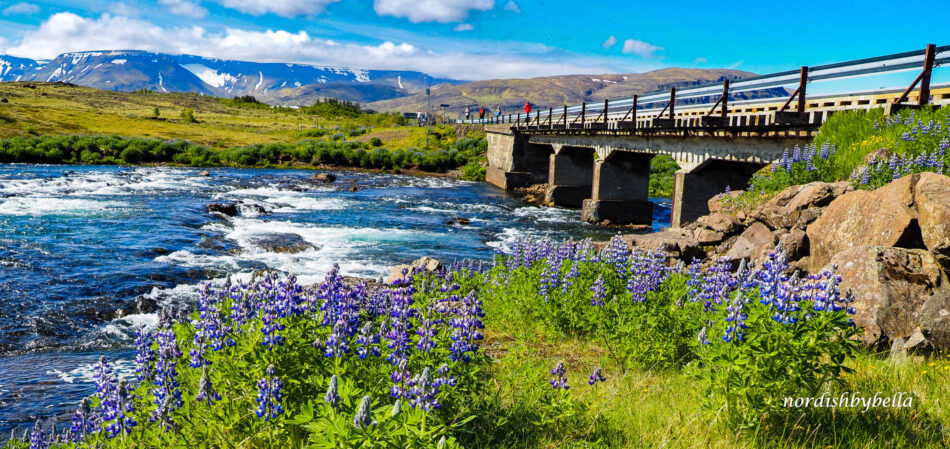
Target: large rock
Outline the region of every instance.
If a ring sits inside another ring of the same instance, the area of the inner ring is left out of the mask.
[[[710,213],[714,213],[722,211],[727,208],[728,204],[744,192],[740,190],[719,194],[714,196],[707,201],[707,206]]]
[[[860,190],[847,193],[832,201],[824,210],[820,217],[806,228],[810,246],[812,268],[814,272],[827,264],[836,254],[853,247],[865,245],[893,247],[919,247],[920,232],[916,225],[917,213],[914,207],[914,187],[920,177],[917,173],[899,179],[872,192]]]
[[[921,329],[923,333],[933,345],[939,348],[950,348],[950,293],[945,292],[941,292],[926,299],[919,313],[919,320]]]
[[[853,189],[848,182],[829,183],[814,182],[808,184],[792,186],[785,189],[768,201],[751,212],[751,217],[766,224],[773,229],[798,227],[802,229],[817,217],[815,209],[827,206],[836,198]]]
[[[208,212],[222,215],[232,217],[237,216],[238,212],[237,204],[233,203],[212,203],[205,206]]]
[[[786,253],[788,260],[793,261],[801,259],[803,257],[808,255],[808,240],[807,235],[804,231],[797,229],[793,229],[789,232],[780,234],[777,239],[779,244],[781,244]]]
[[[908,339],[920,326],[921,308],[931,297],[948,294],[947,277],[933,256],[926,250],[863,245],[850,248],[835,255],[827,269],[834,265],[838,266],[837,273],[842,277],[841,292],[853,291],[855,299],[853,306],[857,312],[854,318],[856,324],[864,329],[864,340],[869,344],[900,338]],[[945,303],[933,306],[934,310],[945,308]]]
[[[402,264],[394,266],[384,283],[390,285],[404,279],[410,274],[417,271],[423,271],[432,272],[437,271],[443,268],[442,264],[439,260],[426,256],[424,256],[414,261],[409,265]]]
[[[700,249],[698,241],[680,230],[668,229],[659,232],[646,234],[630,234],[622,236],[622,239],[632,246],[651,251],[662,251],[675,258],[678,258],[685,261],[689,261],[693,258],[703,258],[706,254]]]
[[[308,242],[301,235],[290,233],[271,233],[252,238],[252,243],[269,252],[280,253],[288,253],[295,254],[312,248],[319,249],[318,247]]]
[[[920,178],[914,188],[915,201],[918,214],[918,222],[923,243],[931,251],[946,270],[950,270],[950,177],[932,173],[921,173]]]
[[[335,182],[337,178],[335,174],[331,173],[316,173],[311,176],[310,181],[318,183],[331,183]]]
[[[772,232],[767,226],[757,221],[746,229],[733,244],[729,251],[724,255],[730,260],[735,261],[743,259],[753,259],[753,256],[763,251],[763,249],[774,247],[774,237]]]
[[[692,230],[692,236],[697,240],[700,245],[708,245],[717,244],[741,231],[741,224],[738,218],[724,213],[713,213],[699,218],[687,227]]]

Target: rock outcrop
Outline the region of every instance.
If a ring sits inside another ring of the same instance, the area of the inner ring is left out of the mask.
[[[622,237],[629,245],[646,250],[655,251],[662,251],[674,257],[687,262],[695,258],[701,258],[706,255],[699,247],[697,240],[688,235],[683,230],[667,229],[659,232],[646,234],[629,234]]]
[[[943,298],[950,293],[947,276],[935,259],[927,250],[865,245],[850,248],[835,255],[827,268],[837,265],[837,272],[842,278],[840,289],[844,292],[850,290],[854,293],[855,323],[864,329],[863,339],[869,344],[900,338],[907,339],[921,327],[922,312],[926,303],[933,298]],[[938,325],[945,324],[938,310],[945,310],[947,305],[945,300],[930,303],[929,309],[932,323]]]
[[[838,253],[856,246],[867,245],[910,248],[919,247],[920,230],[917,224],[917,212],[914,206],[914,188],[920,176],[915,174],[898,179],[872,192],[860,190],[847,193],[831,202],[818,219],[806,228],[811,250],[811,266],[813,270],[818,270],[825,265]]]
[[[290,233],[273,233],[259,236],[252,239],[253,243],[268,252],[296,254],[311,249],[319,249],[318,247],[308,242],[301,235]]]
[[[914,188],[914,195],[922,241],[926,248],[931,251],[944,268],[950,272],[950,177],[940,175],[932,173],[922,173]]]
[[[410,273],[417,271],[425,271],[432,272],[437,271],[443,268],[442,264],[439,260],[426,256],[414,260],[410,265],[401,264],[393,267],[389,275],[385,280],[385,284],[391,285],[406,278]]]

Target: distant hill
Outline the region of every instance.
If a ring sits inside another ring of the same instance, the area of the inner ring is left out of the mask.
[[[261,63],[228,60],[188,55],[172,55],[130,50],[115,51],[93,51],[65,53],[48,62],[0,55],[0,81],[22,81],[65,82],[112,91],[153,90],[163,92],[189,92],[226,97],[252,95],[267,103],[294,106],[311,105],[319,98],[330,97],[365,102],[408,96],[424,90],[426,84],[457,84],[463,81],[435,78],[423,73],[411,71],[388,71],[316,66],[303,64]]]
[[[753,73],[727,69],[694,69],[668,68],[645,73],[629,74],[551,76],[527,79],[503,79],[479,81],[455,85],[444,85],[433,88],[429,100],[431,107],[437,108],[439,104],[449,104],[447,111],[454,115],[461,113],[467,105],[475,109],[480,106],[493,110],[498,105],[506,112],[519,112],[524,103],[529,101],[542,109],[577,104],[583,101],[598,101],[607,98],[626,98],[636,94],[642,94],[674,87],[684,87],[754,76]],[[426,107],[426,95],[420,94],[369,103],[367,107],[376,110],[413,112]],[[757,92],[752,95],[740,95],[741,98],[765,97],[787,95],[784,89],[779,89]]]

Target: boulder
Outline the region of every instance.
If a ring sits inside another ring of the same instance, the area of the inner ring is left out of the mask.
[[[803,257],[808,255],[808,239],[807,234],[802,230],[794,229],[789,232],[780,234],[777,239],[779,244],[781,244],[787,255],[789,261],[793,261],[801,259]]]
[[[898,338],[908,339],[921,324],[921,308],[934,295],[946,295],[950,290],[947,284],[947,277],[933,256],[927,250],[861,245],[844,250],[835,255],[825,270],[837,265],[837,273],[842,277],[841,292],[853,291],[855,301],[853,305],[857,312],[854,317],[855,323],[865,330],[863,337],[866,343],[873,344]],[[944,307],[946,303],[934,303],[933,309]]]
[[[707,206],[710,213],[714,213],[723,211],[731,200],[736,198],[744,191],[738,190],[720,194],[714,196],[707,201]]]
[[[920,178],[914,188],[915,201],[918,214],[918,220],[923,244],[931,251],[946,270],[950,271],[950,177],[932,173],[921,173]]]
[[[335,182],[337,178],[335,174],[331,173],[316,173],[311,176],[311,181],[321,183],[330,183]]]
[[[302,252],[309,249],[319,249],[318,247],[308,242],[301,235],[290,233],[271,233],[252,238],[252,243],[260,247],[266,251],[276,253],[287,253],[294,254]]]
[[[825,208],[820,217],[807,227],[812,267],[813,271],[817,271],[824,266],[838,253],[856,246],[919,247],[920,231],[917,225],[917,213],[914,207],[914,187],[919,177],[917,173],[899,179],[872,192],[860,190],[847,193],[834,200]]]
[[[401,264],[393,267],[390,274],[385,280],[385,284],[391,285],[406,278],[410,274],[417,271],[423,271],[432,272],[437,271],[443,268],[442,264],[439,260],[426,256],[414,260],[410,265]]]
[[[210,172],[207,170],[205,170],[201,172],[200,171],[199,176],[203,176],[206,177],[210,176]]]
[[[941,292],[925,299],[919,313],[919,319],[921,330],[934,346],[940,348],[950,348],[950,294],[945,292]]]
[[[257,203],[243,202],[243,201],[237,204],[237,208],[242,216],[246,216],[253,217],[263,215],[268,215],[272,211],[262,204]]]
[[[701,258],[705,257],[705,253],[700,249],[698,241],[692,237],[685,234],[683,231],[674,229],[667,229],[659,232],[644,234],[629,234],[621,236],[623,240],[632,246],[651,251],[662,251],[673,257],[689,262],[694,258]]]
[[[766,224],[772,229],[791,228],[796,226],[802,215],[807,215],[804,219],[807,225],[817,217],[817,212],[805,212],[818,208],[824,207],[831,203],[834,199],[853,189],[848,182],[829,183],[814,182],[812,183],[788,187],[767,202],[752,211],[751,217]]]
[[[211,203],[206,206],[207,212],[226,216],[233,217],[238,215],[238,209],[237,204],[233,203]]]
[[[756,222],[746,229],[739,237],[725,255],[729,260],[736,261],[743,259],[752,259],[756,253],[761,253],[763,248],[770,250],[774,247],[774,238],[771,230],[766,226],[760,222]],[[769,252],[765,250],[765,255]]]

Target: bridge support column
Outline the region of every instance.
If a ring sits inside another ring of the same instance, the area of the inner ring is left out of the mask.
[[[524,187],[547,182],[548,176],[549,155],[553,153],[552,145],[530,143],[525,135],[511,131],[509,125],[485,125],[488,144],[488,166],[486,170],[486,181],[501,188],[509,190],[519,187]]]
[[[603,159],[596,161],[594,165],[592,197],[583,202],[582,218],[586,223],[601,223],[607,221],[613,224],[651,224],[653,216],[653,205],[648,199],[650,171],[650,162],[654,155],[614,150]]]
[[[674,176],[673,201],[671,215],[671,227],[681,227],[709,213],[708,202],[712,197],[725,191],[726,187],[736,190],[745,189],[753,174],[767,164],[761,163],[753,163],[729,161],[711,160],[690,169],[680,170],[676,172]]]
[[[590,148],[567,146],[559,146],[554,149],[554,154],[550,155],[549,162],[548,188],[546,194],[546,201],[560,206],[580,208],[584,200],[591,197],[592,187],[594,156],[594,150]]]

